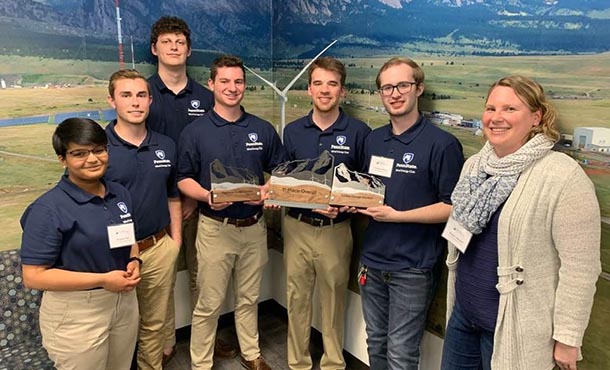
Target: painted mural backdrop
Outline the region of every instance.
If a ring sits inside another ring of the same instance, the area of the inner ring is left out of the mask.
[[[25,206],[56,182],[62,171],[51,149],[50,138],[56,122],[78,114],[104,122],[114,117],[105,100],[107,77],[120,67],[135,68],[148,75],[154,71],[154,60],[149,51],[149,28],[158,17],[169,14],[183,17],[192,27],[193,50],[188,74],[201,82],[207,81],[209,64],[220,52],[241,55],[249,67],[282,90],[309,60],[332,41],[338,40],[326,53],[342,59],[348,67],[348,93],[343,109],[376,127],[388,122],[374,85],[376,71],[390,56],[401,55],[415,59],[426,71],[426,92],[420,102],[425,115],[461,139],[467,157],[478,151],[484,140],[479,136],[480,118],[488,86],[502,76],[519,73],[539,80],[559,110],[562,139],[555,147],[577,160],[595,184],[602,211],[602,273],[590,325],[585,340],[583,369],[610,369],[609,336],[606,332],[610,324],[610,114],[610,3],[606,0],[290,0],[279,1],[177,0],[159,2],[150,0],[0,0],[0,220],[5,227],[0,236],[0,248],[9,249],[19,246],[20,231],[18,220]],[[280,129],[280,101],[267,83],[248,73],[248,88],[244,105],[247,110],[268,119]],[[307,82],[303,77],[295,82],[287,96],[286,122],[306,114],[311,107],[305,91]],[[431,311],[429,329],[443,335],[444,309],[443,286]],[[357,238],[361,236],[364,220],[358,218]],[[277,227],[270,240],[279,241]]]

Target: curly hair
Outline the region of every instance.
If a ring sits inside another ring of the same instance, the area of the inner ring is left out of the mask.
[[[155,45],[160,35],[167,34],[183,34],[186,39],[187,45],[190,49],[191,45],[191,31],[189,27],[186,22],[182,19],[174,16],[163,16],[156,21],[153,25],[151,29],[150,41],[151,45]]]

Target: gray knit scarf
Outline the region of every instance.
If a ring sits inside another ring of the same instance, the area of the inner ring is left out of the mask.
[[[486,226],[491,217],[500,205],[504,203],[515,187],[521,173],[533,163],[549,152],[555,143],[542,134],[538,134],[527,142],[517,151],[501,158],[498,157],[488,141],[479,153],[469,172],[460,179],[453,192],[451,198],[453,205],[452,217],[473,234],[479,234]]]

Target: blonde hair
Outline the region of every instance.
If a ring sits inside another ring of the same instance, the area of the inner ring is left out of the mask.
[[[539,83],[527,77],[519,75],[505,76],[493,84],[488,91],[486,102],[495,87],[500,86],[508,87],[512,88],[516,95],[527,105],[531,112],[541,111],[541,120],[539,125],[533,127],[528,138],[528,141],[537,134],[541,133],[551,140],[557,142],[560,137],[560,133],[556,126],[557,116],[557,112],[554,106],[548,101],[543,88]]]
[[[381,84],[380,77],[381,73],[389,68],[397,65],[404,64],[410,66],[413,70],[413,75],[414,81],[418,86],[424,82],[425,75],[423,69],[413,60],[409,58],[403,57],[394,57],[384,63],[378,72],[376,79],[376,84],[379,89]]]
[[[148,93],[150,94],[150,88],[149,84],[147,80],[141,73],[134,69],[124,69],[115,72],[110,76],[108,87],[109,94],[114,100],[114,95],[117,81],[123,79],[130,79],[134,80],[137,79],[141,79],[145,81],[147,86]]]

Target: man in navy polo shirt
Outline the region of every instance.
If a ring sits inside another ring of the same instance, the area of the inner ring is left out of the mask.
[[[365,141],[365,166],[369,173],[379,176],[386,186],[385,205],[360,211],[371,218],[366,231],[361,257],[360,286],[364,318],[366,324],[368,351],[371,369],[388,369],[417,370],[419,361],[419,348],[424,329],[427,309],[431,300],[435,283],[433,271],[440,259],[445,247],[441,234],[451,208],[450,196],[457,181],[463,164],[462,146],[455,137],[435,126],[418,112],[418,97],[424,92],[424,71],[413,61],[406,58],[392,58],[381,67],[376,80],[382,102],[390,118],[390,123],[372,131]]]
[[[174,142],[168,137],[147,129],[146,124],[151,98],[147,80],[136,70],[120,70],[110,77],[108,102],[116,110],[117,118],[105,128],[108,137],[109,165],[105,178],[122,184],[130,191],[133,201],[136,220],[136,238],[141,258],[144,262],[141,268],[142,280],[137,290],[140,318],[137,359],[139,369],[162,369],[163,349],[167,335],[164,329],[167,316],[174,304],[173,296],[176,268],[176,262],[181,242],[181,205],[176,182],[176,151]]]
[[[290,209],[284,223],[284,260],[287,276],[288,346],[288,364],[291,369],[312,369],[312,362],[309,349],[314,286],[318,287],[324,351],[320,364],[322,370],[336,370],[346,368],[343,354],[344,314],[352,244],[352,238],[349,213],[338,213],[338,208],[330,207],[326,209],[310,210],[294,208]],[[335,157],[335,165],[343,163],[351,170],[360,170],[363,164],[363,146],[370,129],[365,123],[347,116],[339,106],[340,99],[345,96],[345,84],[346,72],[343,63],[331,57],[322,57],[313,62],[308,71],[309,76],[308,93],[312,97],[313,109],[309,114],[289,124],[284,131],[284,145],[290,161],[315,158],[327,150]]]
[[[191,53],[191,30],[185,21],[179,18],[171,16],[165,16],[160,18],[152,25],[150,39],[151,51],[158,59],[157,72],[149,78],[153,102],[147,122],[148,128],[170,137],[178,145],[181,132],[190,123],[210,111],[214,103],[213,93],[187,75],[187,60]],[[198,265],[195,244],[197,228],[197,201],[183,196],[182,201],[183,225],[183,238],[186,267],[189,273],[189,286],[191,294],[191,306],[194,307],[198,294],[196,279]],[[174,314],[173,307],[167,322],[169,335],[164,350],[166,361],[175,353]],[[237,350],[225,342],[219,339],[216,344],[215,355],[221,357],[233,357],[237,355]]]
[[[170,137],[177,143],[182,131],[189,123],[202,116],[211,109],[214,103],[213,94],[207,89],[187,75],[187,60],[191,53],[191,31],[185,21],[177,17],[163,16],[152,26],[150,39],[151,45],[151,52],[158,58],[157,72],[149,78],[153,100],[147,125],[152,129]]]
[[[260,185],[264,184],[264,172],[269,172],[286,159],[279,137],[271,124],[242,110],[240,105],[245,87],[245,70],[241,60],[233,56],[221,56],[212,63],[208,85],[214,94],[215,104],[212,111],[189,125],[182,133],[179,148],[178,186],[183,193],[199,202],[200,213],[196,244],[198,256],[206,256],[198,259],[199,266],[198,275],[199,297],[193,314],[191,330],[191,357],[192,369],[211,369],[213,365],[213,350],[220,310],[226,296],[229,280],[232,276],[235,299],[235,316],[236,330],[242,354],[242,365],[248,369],[269,369],[260,352],[258,340],[257,307],[263,267],[267,261],[266,228],[262,211],[264,190],[261,186],[261,200],[255,202],[223,203],[212,203],[210,192],[211,187],[210,164],[217,158],[224,166],[246,168],[257,177]]]

